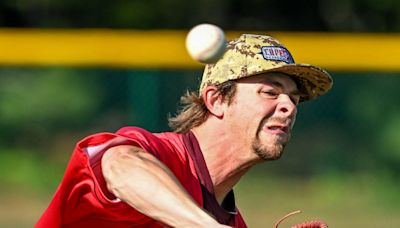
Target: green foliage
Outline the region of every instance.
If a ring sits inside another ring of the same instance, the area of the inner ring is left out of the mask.
[[[35,192],[42,195],[43,193],[52,195],[62,176],[63,172],[65,169],[65,162],[58,162],[50,160],[45,157],[40,157],[39,154],[32,151],[2,148],[0,151],[0,174],[0,182],[3,187],[2,192],[14,189],[28,189],[32,192]]]
[[[399,79],[395,76],[386,75],[380,81],[379,79],[367,81],[361,85],[358,86],[357,90],[350,92],[352,93],[352,97],[348,104],[347,111],[351,115],[355,116],[359,121],[359,133],[364,135],[364,137],[374,141],[372,148],[370,144],[370,150],[378,151],[382,159],[385,159],[393,161],[400,161],[400,144],[398,139],[400,138],[400,131],[398,130],[400,126],[400,120],[399,116],[400,112],[400,103],[396,92],[400,86]],[[377,77],[383,77],[381,75]]]
[[[283,166],[288,168],[289,172],[299,175],[319,174],[334,170],[343,172],[364,171],[373,173],[383,169],[387,169],[394,173],[398,173],[400,165],[398,141],[399,135],[397,130],[400,112],[399,92],[400,80],[398,74],[370,73],[336,74],[334,76],[334,87],[327,95],[316,101],[303,104],[299,108],[299,113],[292,142],[290,143],[283,159]],[[276,164],[277,169],[282,164]]]
[[[385,156],[390,160],[400,161],[400,133],[399,128],[400,130],[400,116],[396,115],[397,116],[391,115],[382,128],[382,132],[379,138],[377,139],[379,144],[378,143],[380,149],[385,152],[384,155]]]
[[[65,154],[69,152],[58,148],[72,148],[74,142],[90,133],[101,131],[114,131],[125,125],[135,125],[154,131],[162,131],[169,130],[167,126],[167,115],[176,113],[179,98],[188,86],[192,91],[197,89],[200,72],[194,71],[137,71],[81,69],[39,68],[37,69],[3,69],[0,73],[0,112],[1,142],[3,146],[40,151],[45,156],[56,152]],[[273,171],[291,176],[311,176],[333,171],[346,172],[368,171],[372,173],[382,170],[398,174],[400,165],[399,139],[400,111],[399,96],[400,79],[397,74],[368,74],[364,73],[343,74],[335,73],[334,78],[334,87],[326,96],[311,102],[307,102],[299,106],[299,113],[292,140],[281,160],[271,165]]]
[[[0,140],[3,146],[40,146],[46,139],[53,140],[53,133],[66,128],[70,131],[78,126],[97,110],[100,104],[102,94],[96,84],[92,83],[89,76],[83,76],[82,72],[76,71],[69,69],[59,69],[43,68],[41,69],[2,69],[0,72],[0,122],[2,141]]]
[[[93,98],[93,85],[86,82],[83,77],[70,70],[45,70],[43,69],[36,72],[29,71],[15,70],[2,71],[0,79],[0,90],[2,94],[0,98],[0,103],[1,123],[14,128],[18,126],[23,126],[33,122],[40,122],[43,124],[47,124],[46,128],[52,126],[55,122],[64,121],[70,123],[78,119],[81,115],[85,115],[89,110],[93,110],[98,104],[98,100]]]

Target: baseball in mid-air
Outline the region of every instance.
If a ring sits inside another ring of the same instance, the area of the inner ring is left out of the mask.
[[[226,40],[225,35],[222,29],[215,25],[211,24],[199,24],[191,29],[187,35],[186,40],[186,47],[191,57],[196,60],[202,63],[213,63],[217,61],[224,54],[226,47]]]

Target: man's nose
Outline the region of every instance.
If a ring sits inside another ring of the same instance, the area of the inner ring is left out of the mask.
[[[292,101],[289,95],[285,94],[281,94],[278,99],[279,101],[277,108],[278,111],[286,117],[288,117],[292,118],[296,116],[297,112],[297,108],[296,104]]]

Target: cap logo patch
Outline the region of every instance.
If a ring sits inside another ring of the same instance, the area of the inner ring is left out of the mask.
[[[267,60],[278,61],[282,61],[287,63],[290,64],[294,63],[293,57],[292,57],[290,53],[287,49],[283,47],[269,46],[263,46],[261,49],[263,57]]]

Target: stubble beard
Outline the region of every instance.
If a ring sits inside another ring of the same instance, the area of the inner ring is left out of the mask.
[[[258,137],[256,137],[253,141],[252,146],[253,152],[262,160],[266,161],[279,159],[282,155],[286,144],[280,143],[276,143],[272,144],[264,145]]]
[[[291,136],[290,135],[290,131],[284,140],[282,136],[276,135],[270,135],[266,136],[269,137],[264,142],[260,139],[260,135],[262,132],[262,128],[267,120],[263,120],[260,126],[257,130],[256,136],[254,138],[252,142],[252,149],[255,154],[262,160],[267,161],[275,160],[279,159],[282,155],[285,147],[286,145],[289,141]],[[284,120],[277,120],[282,122],[286,120]],[[276,121],[277,119],[273,120]]]

